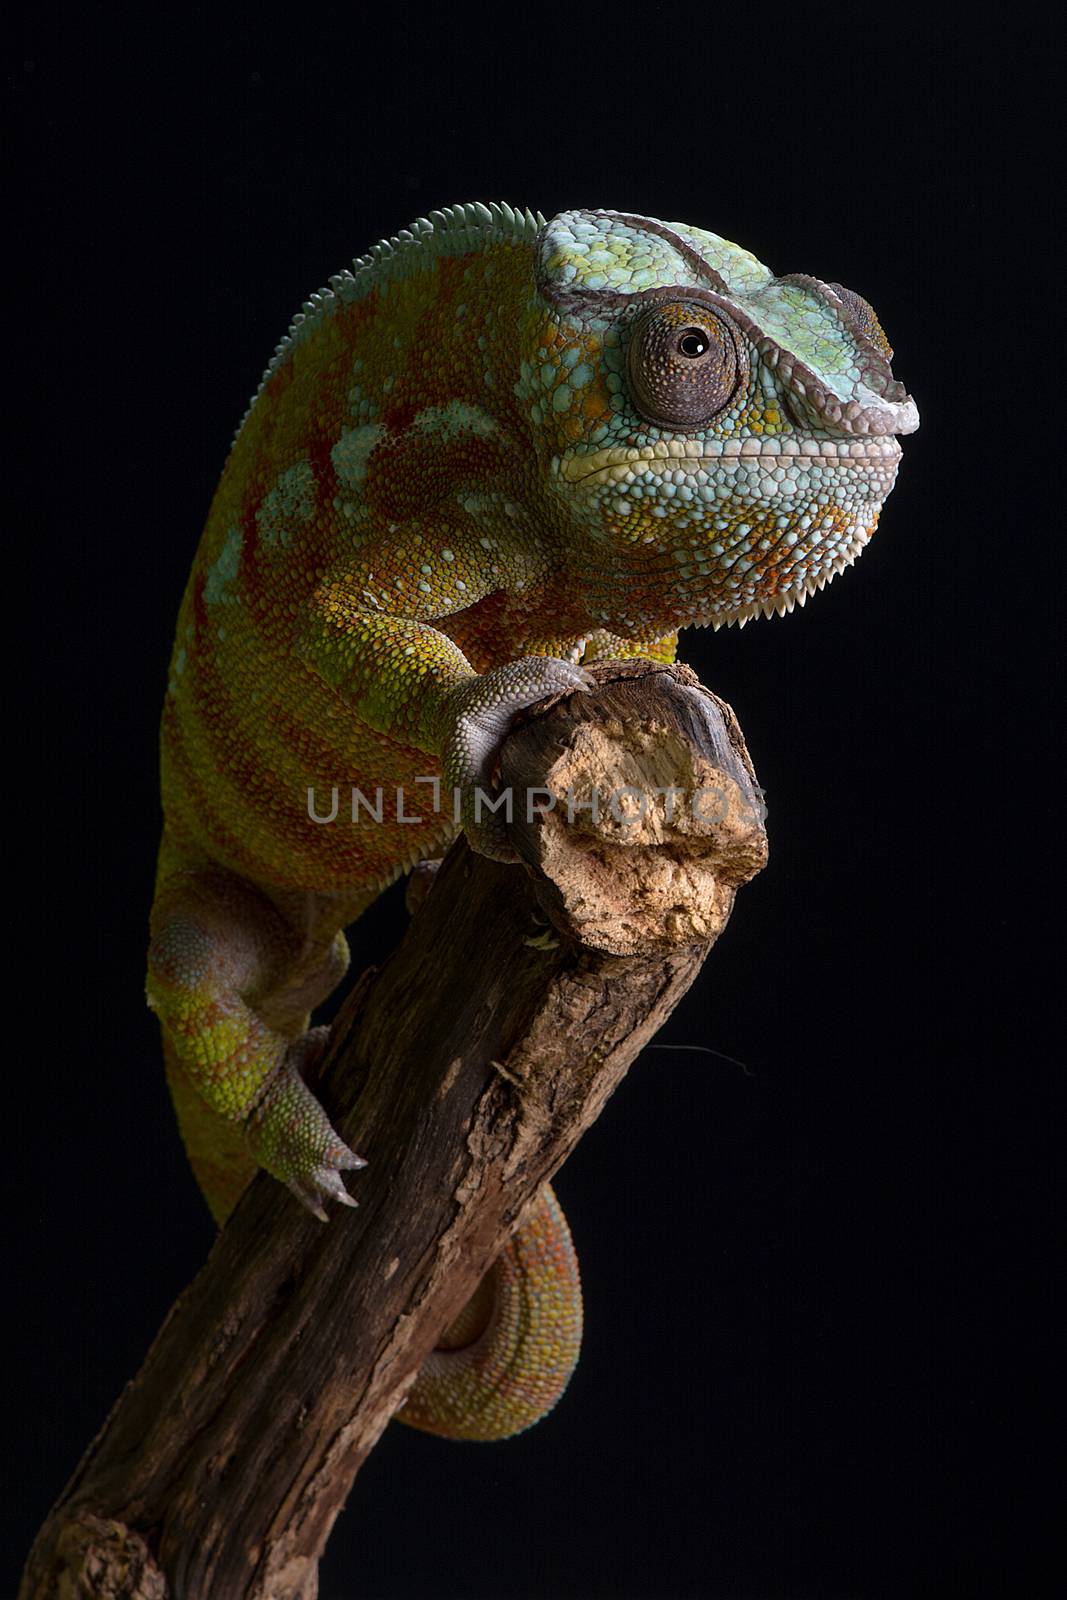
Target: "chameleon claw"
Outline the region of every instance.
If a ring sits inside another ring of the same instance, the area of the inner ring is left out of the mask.
[[[358,1201],[349,1194],[337,1172],[331,1168],[320,1166],[312,1169],[307,1180],[291,1179],[286,1186],[299,1202],[320,1221],[327,1222],[329,1217],[323,1204],[323,1197],[327,1196],[351,1208],[358,1208]]]
[[[359,1202],[348,1193],[336,1169],[320,1166],[313,1169],[310,1180],[331,1197],[341,1203],[356,1208]],[[356,1158],[360,1166],[367,1164]]]
[[[296,1180],[290,1180],[286,1186],[301,1204],[313,1215],[322,1222],[328,1222],[329,1218],[320,1200],[314,1192],[305,1185]]]
[[[359,1170],[365,1168],[368,1164],[366,1160],[343,1145],[339,1153],[330,1152],[330,1168],[324,1166],[316,1168],[312,1176],[317,1179],[319,1173],[333,1169],[342,1170]]]

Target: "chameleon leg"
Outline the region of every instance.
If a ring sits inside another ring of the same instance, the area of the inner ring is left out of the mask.
[[[304,1084],[302,1069],[325,1042],[326,1030],[306,1030],[306,1008],[317,988],[305,952],[274,906],[248,884],[230,874],[208,868],[174,872],[160,881],[153,911],[147,995],[162,1024],[170,1078],[190,1154],[216,1217],[231,1208],[241,1165],[237,1138],[243,1139],[252,1159],[286,1184],[323,1221],[325,1195],[352,1205],[339,1173],[365,1165],[337,1136],[318,1102]],[[328,987],[340,963],[336,936],[325,947],[309,953]]]
[[[590,688],[589,676],[576,662],[547,655],[524,655],[500,662],[477,674],[455,641],[430,621],[430,595],[419,604],[418,590],[431,590],[427,581],[413,582],[419,573],[396,577],[400,589],[379,586],[396,554],[382,549],[373,559],[368,555],[359,569],[332,574],[321,582],[303,617],[296,652],[303,665],[337,691],[361,723],[440,759],[446,791],[460,790],[462,824],[469,841],[481,853],[503,861],[516,860],[501,817],[481,805],[479,793],[491,795],[493,764],[515,714],[549,695]],[[499,587],[497,564],[476,570],[484,554],[475,543],[474,565],[465,568],[469,581],[463,596],[466,608]],[[453,529],[451,557],[474,539],[474,529]],[[405,615],[394,610],[399,602],[423,614]]]
[[[489,1441],[512,1436],[539,1421],[558,1402],[577,1364],[582,1334],[582,1302],[577,1260],[567,1222],[550,1186],[545,1185],[527,1210],[520,1225],[467,1304],[430,1355],[397,1418],[409,1425],[450,1438]]]

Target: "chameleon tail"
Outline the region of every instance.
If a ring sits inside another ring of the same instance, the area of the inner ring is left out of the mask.
[[[223,1224],[256,1170],[256,1163],[240,1125],[225,1120],[213,1111],[192,1083],[177,1058],[177,1054],[164,1029],[163,1046],[167,1078],[181,1135],[194,1176],[219,1227]]]
[[[559,1400],[577,1363],[582,1333],[582,1303],[577,1260],[566,1219],[550,1186],[545,1185],[528,1209],[521,1224],[462,1311],[425,1362],[414,1387],[396,1419],[421,1429],[451,1438],[489,1441],[516,1435],[542,1418]]]
[[[424,1365],[397,1420],[444,1437],[489,1441],[517,1434],[541,1419],[558,1402],[577,1364],[582,1334],[582,1302],[577,1260],[567,1222],[551,1188],[546,1184],[528,1208],[522,1223]],[[192,1084],[164,1034],[167,1076],[181,1132],[193,1173],[221,1227],[257,1167],[240,1127],[215,1114]]]

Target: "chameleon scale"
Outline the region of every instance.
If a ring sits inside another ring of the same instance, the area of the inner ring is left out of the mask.
[[[915,405],[891,373],[889,344],[871,307],[851,290],[798,273],[777,278],[748,251],[698,227],[604,210],[573,210],[554,218],[476,203],[433,213],[370,251],[306,302],[273,357],[231,447],[181,602],[161,724],[163,821],[146,992],[162,1026],[168,1077],[195,1176],[220,1222],[260,1164],[322,1218],[327,1201],[352,1203],[341,1175],[364,1164],[340,1141],[301,1075],[322,1040],[309,1019],[347,969],[345,929],[396,876],[445,847],[455,828],[448,812],[417,830],[398,820],[395,792],[425,799],[416,779],[438,776],[467,795],[486,775],[514,712],[557,689],[583,686],[582,661],[634,655],[673,659],[677,630],[790,611],[852,562],[873,534],[900,461],[899,437],[919,426]],[[528,1426],[555,1404],[577,1360],[582,1315],[577,1266],[563,1213],[547,1187],[468,1309],[423,1370],[402,1418],[450,1437],[500,1438]],[[307,797],[337,787],[385,796],[380,825],[316,824]],[[462,820],[474,848],[507,860],[507,838],[466,809]]]

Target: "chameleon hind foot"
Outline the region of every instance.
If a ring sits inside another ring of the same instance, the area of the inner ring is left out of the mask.
[[[326,1197],[353,1208],[359,1204],[345,1189],[340,1172],[364,1168],[368,1164],[338,1137],[325,1112],[304,1081],[303,1072],[324,1053],[329,1035],[328,1027],[315,1027],[293,1042],[247,1121],[246,1134],[257,1163],[286,1185],[298,1200],[321,1221],[329,1221],[323,1202]]]
[[[515,862],[517,855],[507,838],[506,811],[490,810],[486,802],[494,800],[493,771],[501,745],[516,714],[550,695],[591,689],[594,681],[582,667],[559,658],[531,656],[506,663],[458,684],[449,694],[449,708],[454,719],[443,750],[444,777],[449,789],[460,789],[462,825],[472,847],[481,854],[503,862]]]

